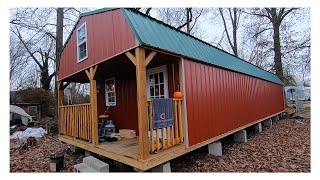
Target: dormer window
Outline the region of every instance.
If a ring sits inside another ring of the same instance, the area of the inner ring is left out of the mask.
[[[87,37],[87,33],[86,22],[84,22],[77,30],[77,61],[78,63],[86,59],[87,59],[88,55]]]

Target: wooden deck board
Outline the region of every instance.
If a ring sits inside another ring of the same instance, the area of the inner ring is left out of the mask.
[[[97,147],[103,149],[107,151],[116,153],[117,154],[129,157],[135,159],[139,160],[139,140],[138,138],[128,139],[122,138],[121,140],[114,142],[105,142],[98,145]]]
[[[59,138],[62,141],[90,151],[104,156],[131,166],[142,170],[146,170],[157,165],[162,163],[171,158],[179,156],[179,154],[185,152],[185,145],[181,144],[163,150],[156,154],[150,154],[148,160],[141,160],[139,150],[140,150],[139,143],[139,139],[138,137],[131,139],[127,139],[123,138],[119,141],[113,142],[105,142],[95,146],[93,144],[83,140],[77,139],[64,135],[60,135]],[[166,156],[162,159],[162,155]]]

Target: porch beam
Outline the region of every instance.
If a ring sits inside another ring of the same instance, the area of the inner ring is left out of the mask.
[[[87,70],[85,70],[85,72],[89,80],[91,79],[91,76],[89,71]]]
[[[157,53],[156,51],[152,51],[147,57],[145,61],[146,67],[148,65]]]
[[[145,49],[139,47],[135,49],[136,61],[136,71],[137,93],[138,116],[139,136],[140,157],[141,161],[147,159],[149,155],[148,132],[148,128],[147,109],[147,105],[146,84],[146,72],[145,53]]]
[[[125,53],[126,55],[136,67],[137,64],[137,60],[136,59],[133,55],[133,54],[128,51],[128,52]]]
[[[90,97],[91,111],[91,115],[92,133],[92,141],[93,145],[97,145],[99,144],[98,137],[98,131],[97,112],[97,94],[96,81],[94,78],[97,69],[97,65],[93,67],[90,67],[89,71],[87,70],[85,70],[86,73],[90,81]]]
[[[93,79],[95,75],[98,65],[93,66],[95,67],[90,67],[89,70],[85,70],[85,72],[89,80]]]

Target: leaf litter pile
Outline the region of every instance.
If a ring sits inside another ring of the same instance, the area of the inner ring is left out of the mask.
[[[208,154],[207,146],[194,151],[175,159],[171,161],[171,167],[173,172],[310,172],[310,107],[303,107],[301,114],[305,117],[301,119],[286,118],[274,123],[270,128],[263,128],[262,132],[258,134],[251,129],[247,129],[248,137],[248,143],[233,143],[233,136],[229,136],[221,140],[223,148],[223,156],[217,157]]]
[[[37,139],[36,145],[31,147],[27,146],[23,146],[18,148],[10,149],[10,172],[50,172],[49,166],[50,162],[50,157],[51,153],[59,153],[64,152],[64,168],[61,170],[64,172],[73,172],[73,165],[80,163],[84,157],[85,154],[73,153],[69,150],[68,145],[59,141],[57,135],[51,135],[53,134]]]
[[[221,140],[223,148],[223,156],[219,157],[208,155],[207,146],[198,149],[170,161],[173,172],[310,172],[310,108],[309,106],[302,109],[303,119],[299,119],[289,116],[291,118],[283,119],[275,123],[269,128],[264,127],[262,132],[258,134],[249,128],[247,129],[248,143],[237,143],[233,142],[233,136],[226,137]],[[51,153],[64,152],[64,165],[63,172],[73,172],[73,165],[80,163],[84,157],[84,153],[73,153],[69,150],[68,145],[59,141],[57,135],[50,134],[42,138],[36,139],[36,143],[32,146],[20,145],[10,150],[10,172],[49,172],[50,157]]]

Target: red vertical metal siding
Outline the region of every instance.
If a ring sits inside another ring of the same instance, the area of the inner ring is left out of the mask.
[[[132,129],[138,131],[138,122],[137,105],[136,78],[135,71],[132,71],[128,73],[122,72],[115,76],[116,102],[116,106],[110,107],[110,117],[113,121],[117,128],[122,129]],[[105,86],[105,80],[98,80],[97,83],[99,87],[99,92],[97,96],[98,115],[103,114],[106,109]]]
[[[60,68],[58,74],[58,79],[61,79],[70,75],[99,62],[133,47],[136,45],[136,41],[135,37],[127,23],[123,15],[120,10],[111,11],[88,16],[82,17],[77,25],[65,47],[61,55],[61,61]],[[87,26],[88,48],[88,59],[81,62],[77,64],[77,47],[76,32],[77,28],[81,26],[85,21]]]
[[[135,70],[134,66],[127,66],[126,69],[119,70],[119,68],[115,67],[112,69],[117,69],[117,74],[106,77],[106,79],[110,78],[115,77],[116,91],[116,106],[110,107],[110,117],[114,122],[117,128],[122,129],[134,129],[138,134],[138,125],[137,102],[137,96],[136,77]],[[170,63],[166,64],[168,69],[168,85],[169,97],[173,97],[174,89],[173,80],[175,80],[176,87],[179,83],[179,66],[178,61],[174,63]],[[104,113],[106,109],[105,88],[105,79],[101,79],[97,80],[98,87],[97,100],[98,116]],[[172,64],[174,64],[174,75],[173,77]],[[107,72],[114,72],[107,70]]]
[[[185,84],[186,90],[185,94],[187,110],[188,126],[188,131],[189,145],[191,146],[222,134],[250,123],[284,110],[283,91],[283,86],[236,72],[226,70],[216,67],[184,59]]]
[[[176,62],[170,63],[167,64],[168,80],[168,89],[169,97],[172,98],[173,98],[173,96],[174,92],[178,90],[177,88],[180,83],[179,80],[179,64],[177,60]],[[181,85],[180,86],[181,88]]]

